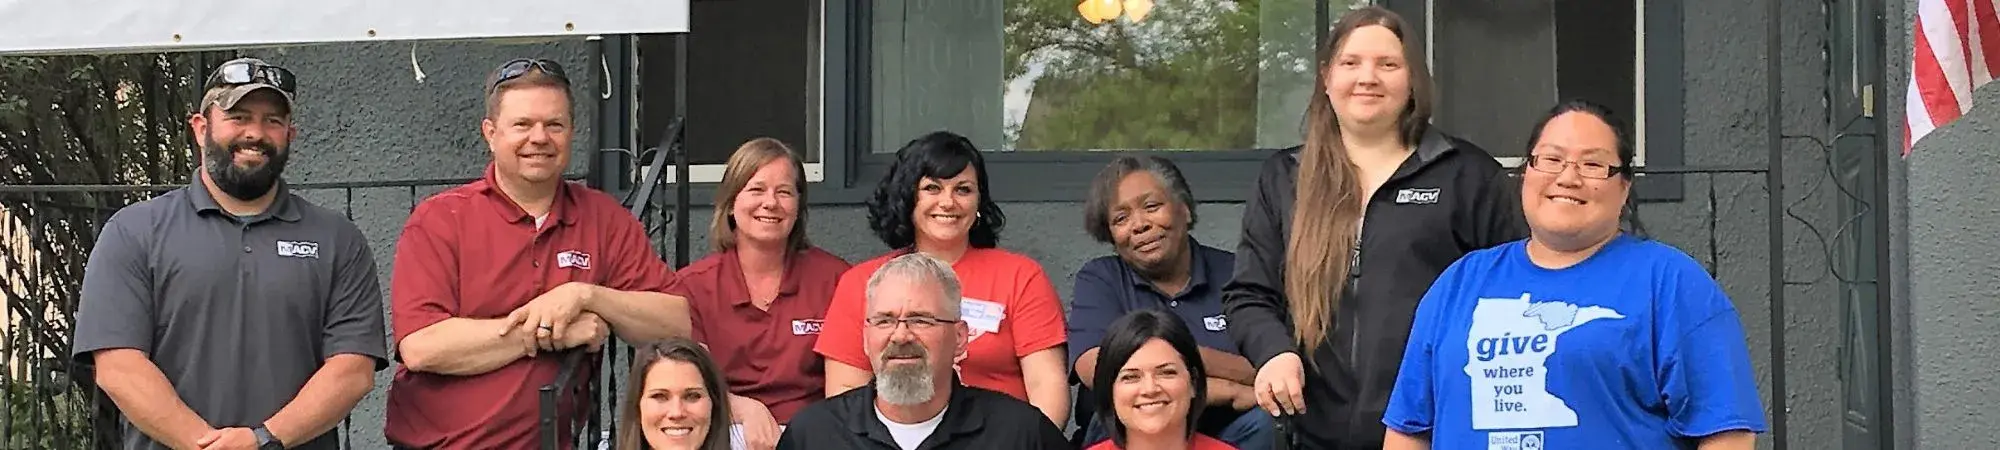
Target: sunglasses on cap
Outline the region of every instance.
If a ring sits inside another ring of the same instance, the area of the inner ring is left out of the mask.
[[[543,59],[528,59],[524,58],[512,60],[502,65],[498,70],[494,79],[486,88],[490,91],[508,81],[519,78],[526,74],[537,70],[556,78],[565,84],[571,83],[560,63]]]
[[[210,76],[206,83],[207,89],[225,85],[237,85],[255,83],[268,84],[280,90],[288,96],[295,94],[294,78],[291,72],[281,67],[251,62],[231,62],[218,67]]]

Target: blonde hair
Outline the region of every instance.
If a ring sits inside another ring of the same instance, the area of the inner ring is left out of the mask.
[[[795,252],[804,250],[811,246],[806,236],[807,210],[807,185],[802,161],[793,149],[777,139],[762,137],[746,142],[737,148],[728,161],[722,181],[715,192],[713,216],[710,229],[711,248],[713,252],[723,252],[736,248],[735,225],[732,213],[736,203],[736,197],[763,166],[780,159],[789,161],[793,171],[793,181],[798,207],[793,225],[787,236],[787,251]]]
[[[1358,222],[1362,216],[1363,199],[1356,173],[1343,145],[1336,112],[1323,90],[1327,83],[1328,67],[1354,30],[1368,26],[1385,26],[1403,41],[1406,69],[1409,77],[1410,99],[1398,119],[1398,132],[1405,145],[1419,142],[1431,115],[1431,81],[1414,44],[1403,35],[1407,27],[1400,16],[1382,7],[1370,6],[1351,11],[1342,17],[1319,50],[1317,83],[1306,114],[1306,140],[1300,152],[1290,232],[1286,246],[1284,269],[1284,289],[1294,326],[1294,338],[1307,352],[1323,342],[1344,295],[1354,260],[1352,256],[1359,243]],[[1304,212],[1312,210],[1327,211],[1322,214]]]

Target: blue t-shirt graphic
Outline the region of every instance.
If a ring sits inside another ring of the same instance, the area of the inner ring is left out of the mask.
[[[1382,422],[1391,429],[1414,435],[1428,432],[1433,448],[1508,450],[1577,449],[1694,449],[1699,437],[1730,430],[1766,431],[1764,414],[1739,317],[1731,302],[1697,262],[1669,245],[1622,235],[1579,264],[1555,271],[1531,264],[1523,240],[1468,254],[1442,274],[1420,303],[1396,385]]]

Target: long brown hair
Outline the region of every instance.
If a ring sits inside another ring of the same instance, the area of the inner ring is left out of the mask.
[[[1284,287],[1294,324],[1294,338],[1307,352],[1325,341],[1329,324],[1339,309],[1359,237],[1358,221],[1362,213],[1363,200],[1356,171],[1344,148],[1335,110],[1325,92],[1331,65],[1349,35],[1358,28],[1381,25],[1394,32],[1404,45],[1405,70],[1409,78],[1410,100],[1398,119],[1398,132],[1405,145],[1418,143],[1432,114],[1431,81],[1417,45],[1405,33],[1407,28],[1401,16],[1381,7],[1370,6],[1351,11],[1341,18],[1319,49],[1316,82],[1306,114],[1306,138],[1300,153],[1293,212],[1286,250]]]
[[[613,448],[617,450],[644,450],[648,448],[643,433],[644,424],[640,423],[639,404],[645,394],[644,387],[647,374],[654,365],[666,361],[677,361],[693,364],[701,374],[703,385],[711,400],[710,423],[702,449],[707,450],[729,450],[731,446],[730,436],[731,412],[728,406],[728,386],[723,382],[720,368],[704,347],[687,338],[670,338],[645,346],[636,352],[636,360],[629,375],[618,419],[618,429]]]
[[[724,175],[715,193],[713,213],[710,232],[711,250],[716,253],[727,251],[736,247],[735,225],[732,213],[736,203],[736,197],[763,166],[780,159],[788,160],[793,170],[793,187],[797,204],[795,221],[787,237],[787,252],[796,252],[804,250],[810,246],[806,231],[807,211],[807,184],[802,160],[793,149],[777,139],[765,137],[751,140],[739,146],[727,162]]]

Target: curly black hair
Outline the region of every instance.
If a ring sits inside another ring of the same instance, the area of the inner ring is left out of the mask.
[[[935,131],[912,140],[899,149],[896,159],[867,202],[870,229],[891,249],[910,249],[915,245],[916,233],[913,218],[918,184],[925,178],[944,179],[956,176],[969,167],[974,170],[980,195],[975,220],[969,234],[970,246],[974,248],[992,248],[997,246],[999,234],[1005,223],[1004,214],[991,195],[991,186],[982,154],[968,138],[948,131]]]

